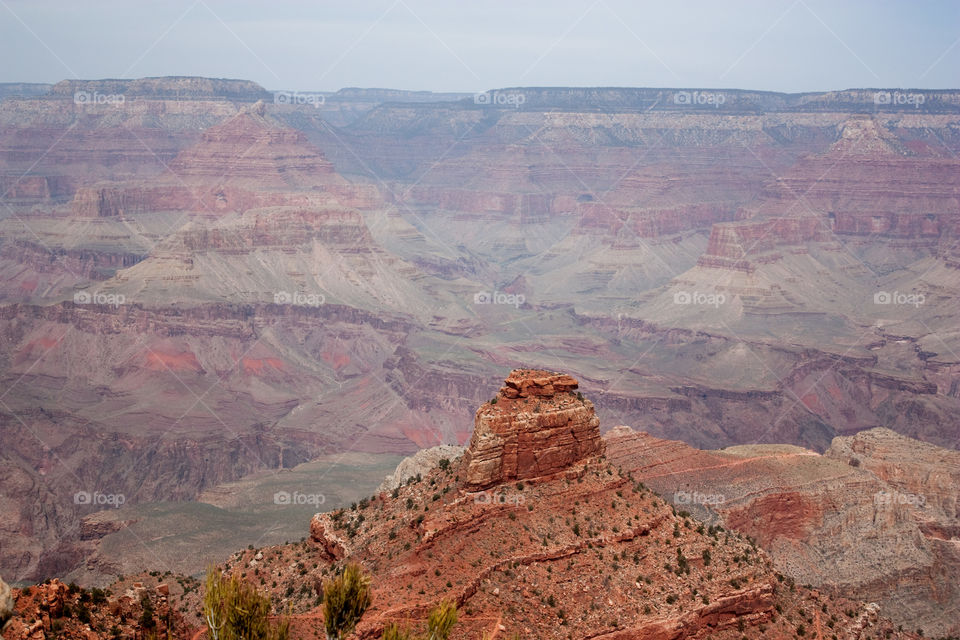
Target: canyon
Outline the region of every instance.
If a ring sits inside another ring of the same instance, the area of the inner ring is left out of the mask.
[[[756,541],[719,525],[707,525],[670,505],[607,456],[633,433],[619,426],[602,439],[598,417],[571,375],[542,370],[516,369],[507,378],[496,403],[483,403],[475,413],[482,431],[459,456],[440,459],[393,487],[347,507],[318,513],[309,522],[309,538],[296,543],[247,549],[232,554],[222,568],[270,594],[274,612],[286,611],[292,638],[315,638],[325,616],[319,593],[345,562],[357,564],[370,580],[371,600],[351,637],[377,639],[392,624],[415,629],[437,601],[453,602],[459,613],[451,638],[514,636],[542,638],[644,638],[651,640],[710,638],[786,638],[827,633],[852,640],[877,636],[912,640],[922,636],[896,627],[881,606],[805,586],[779,572]],[[91,592],[53,580],[29,590],[18,589],[13,621],[3,636],[8,640],[25,640],[56,627],[63,637],[93,640],[107,636],[109,624],[126,633],[142,633],[143,625],[131,621],[146,608],[159,613],[161,628],[175,638],[209,638],[197,613],[197,582],[177,574],[154,572],[122,578],[104,591]],[[510,477],[485,475],[479,487],[474,476],[478,459],[485,470],[514,470]],[[573,422],[585,448],[570,442],[560,425]],[[521,461],[542,460],[545,450],[572,455],[549,455],[550,464],[514,466]],[[531,412],[524,399],[545,403],[531,427]],[[512,444],[491,450],[489,439],[494,431]],[[493,421],[488,407],[498,407]],[[871,450],[886,450],[879,442]]]
[[[916,625],[947,633],[934,608],[957,602],[934,566],[955,567],[956,514],[945,491],[892,468],[883,447],[911,451],[896,436],[923,443],[921,468],[960,443],[960,248],[960,91],[930,91],[921,106],[878,103],[873,90],[792,95],[730,90],[721,106],[686,104],[668,89],[502,89],[525,100],[505,107],[473,96],[354,89],[324,94],[322,104],[297,104],[248,81],[179,78],[126,81],[67,81],[51,86],[9,86],[0,91],[0,509],[0,575],[13,583],[74,574],[106,584],[116,577],[95,546],[114,534],[94,496],[124,500],[115,512],[162,503],[193,505],[204,492],[227,492],[245,477],[281,473],[322,457],[354,452],[396,456],[506,433],[493,415],[532,398],[498,391],[504,369],[566,371],[594,403],[599,425],[628,425],[650,436],[557,443],[552,455],[492,470],[482,460],[500,460],[501,445],[475,450],[464,472],[478,488],[588,458],[601,450],[659,493],[679,490],[642,479],[653,470],[645,453],[624,454],[629,440],[678,442],[703,461],[739,447],[796,447],[805,454],[789,462],[813,465],[842,487],[744,498],[733,511],[712,513],[765,547],[778,571],[824,589],[851,586],[904,618],[916,587]],[[912,559],[877,567],[849,558],[845,576],[829,572],[839,533],[854,541],[857,530],[820,516],[830,505],[864,514],[871,506],[845,484],[940,497],[933,515],[898,504],[882,511],[886,536],[906,535]],[[526,423],[531,429],[562,415],[581,432],[588,407],[566,388],[537,400],[545,411]],[[802,517],[774,522],[778,540],[767,540],[755,523],[796,504]],[[380,468],[356,475],[356,495],[371,494],[384,477]],[[77,92],[125,97],[110,103],[76,101]],[[735,479],[719,493],[740,491]]]

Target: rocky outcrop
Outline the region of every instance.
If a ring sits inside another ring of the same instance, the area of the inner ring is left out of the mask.
[[[1,632],[9,620],[13,616],[14,610],[14,602],[11,593],[10,587],[0,578],[0,630]]]
[[[423,449],[401,461],[394,472],[386,477],[378,488],[379,492],[390,491],[404,484],[410,479],[423,475],[440,464],[442,460],[453,461],[465,453],[465,448],[460,446],[446,445],[441,445],[427,449]]]
[[[829,230],[820,219],[814,216],[798,216],[789,218],[776,218],[762,221],[758,221],[717,224],[712,227],[709,243],[706,252],[700,260],[701,266],[713,266],[711,259],[723,259],[735,265],[740,261],[768,252],[778,247],[828,240]]]
[[[45,638],[55,638],[63,640],[106,640],[110,638],[139,638],[158,637],[185,640],[195,637],[197,628],[186,623],[180,611],[171,602],[171,585],[164,583],[157,584],[152,576],[143,575],[155,583],[146,587],[144,582],[116,583],[108,590],[87,590],[74,584],[68,585],[56,579],[19,591],[16,603],[16,616],[3,632],[3,640],[37,640]],[[184,585],[192,579],[179,576],[176,597],[186,596]]]
[[[345,549],[343,540],[335,533],[335,524],[331,519],[328,514],[317,514],[311,519],[310,526],[310,538],[324,558],[330,560],[336,560],[342,558],[345,554]]]
[[[478,488],[555,473],[583,460],[603,454],[603,445],[593,404],[577,392],[578,381],[569,375],[540,370],[517,369],[512,372],[496,397],[477,411],[473,435],[465,455],[467,484]]]
[[[428,470],[422,477],[348,508],[314,516],[307,558],[301,543],[264,550],[249,549],[230,559],[231,570],[250,580],[272,576],[262,587],[281,597],[289,580],[319,586],[347,560],[361,564],[371,577],[374,601],[355,632],[358,638],[379,639],[386,625],[424,618],[436,601],[451,599],[464,613],[451,638],[510,637],[514,635],[545,640],[600,638],[611,640],[739,640],[744,637],[795,638],[800,623],[818,638],[820,617],[838,637],[849,638],[848,631],[860,624],[864,604],[810,590],[776,574],[764,552],[740,535],[695,520],[664,502],[641,483],[642,476],[619,470],[617,462],[593,456],[562,473],[480,489],[468,481],[473,447],[464,458]],[[514,370],[495,404],[559,401],[576,393],[576,379],[546,371]],[[891,639],[913,637],[897,631],[881,612],[858,627]],[[302,617],[308,623],[317,611],[309,603]],[[631,435],[628,429],[615,430],[620,437]]]
[[[722,524],[749,536],[770,553],[776,568],[800,582],[879,604],[884,615],[909,628],[922,628],[929,635],[950,635],[958,632],[955,612],[960,606],[960,593],[952,576],[960,569],[956,539],[960,536],[957,502],[960,479],[960,453],[907,438],[885,428],[871,429],[850,437],[837,437],[824,456],[799,447],[780,445],[744,445],[713,451],[696,449],[682,442],[664,440],[620,426],[606,435],[608,459],[672,501],[677,508]]]
[[[917,441],[885,428],[877,428],[858,433],[853,436],[835,438],[824,456],[854,465],[873,474],[887,485],[885,492],[875,497],[877,502],[905,508],[927,537],[933,540],[951,541],[960,539],[960,452]]]
[[[71,206],[75,216],[91,218],[106,218],[166,211],[183,211],[212,214],[220,214],[270,206],[304,206],[336,203],[346,206],[368,208],[381,202],[377,189],[369,185],[352,185],[336,173],[333,166],[302,132],[282,126],[264,116],[264,105],[256,105],[206,130],[198,143],[182,151],[168,164],[168,171],[147,183],[125,183],[85,187],[77,190]]]

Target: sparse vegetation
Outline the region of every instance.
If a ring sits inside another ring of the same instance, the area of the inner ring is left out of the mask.
[[[426,635],[415,634],[409,630],[403,629],[395,623],[388,624],[381,636],[381,640],[447,640],[458,619],[458,611],[455,603],[450,600],[444,600],[431,610],[428,616]]]
[[[237,575],[227,577],[217,569],[210,569],[207,574],[206,587],[203,603],[203,616],[208,628],[209,637],[215,640],[287,640],[289,633],[289,619],[283,618],[275,625],[271,625],[269,619],[271,608],[269,597],[262,595],[250,584]],[[148,612],[145,606],[144,615]]]
[[[339,640],[351,634],[371,603],[370,580],[358,564],[352,563],[346,565],[336,577],[325,584],[323,589],[324,603],[324,622],[327,640]]]

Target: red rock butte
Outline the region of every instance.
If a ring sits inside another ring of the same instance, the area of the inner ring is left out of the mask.
[[[512,371],[496,397],[477,410],[472,438],[465,456],[467,485],[476,488],[484,488],[505,482],[549,475],[560,471],[580,461],[603,454],[604,448],[593,404],[577,392],[579,382],[570,375],[541,370],[516,369]]]

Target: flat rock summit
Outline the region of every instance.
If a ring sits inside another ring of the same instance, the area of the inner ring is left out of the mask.
[[[603,453],[604,447],[599,430],[599,419],[595,414],[594,405],[577,391],[579,382],[570,375],[541,370],[514,369],[494,399],[480,407],[476,413],[474,430],[466,456],[466,482],[473,487],[482,488],[508,481],[544,476],[560,471],[574,463]]]

